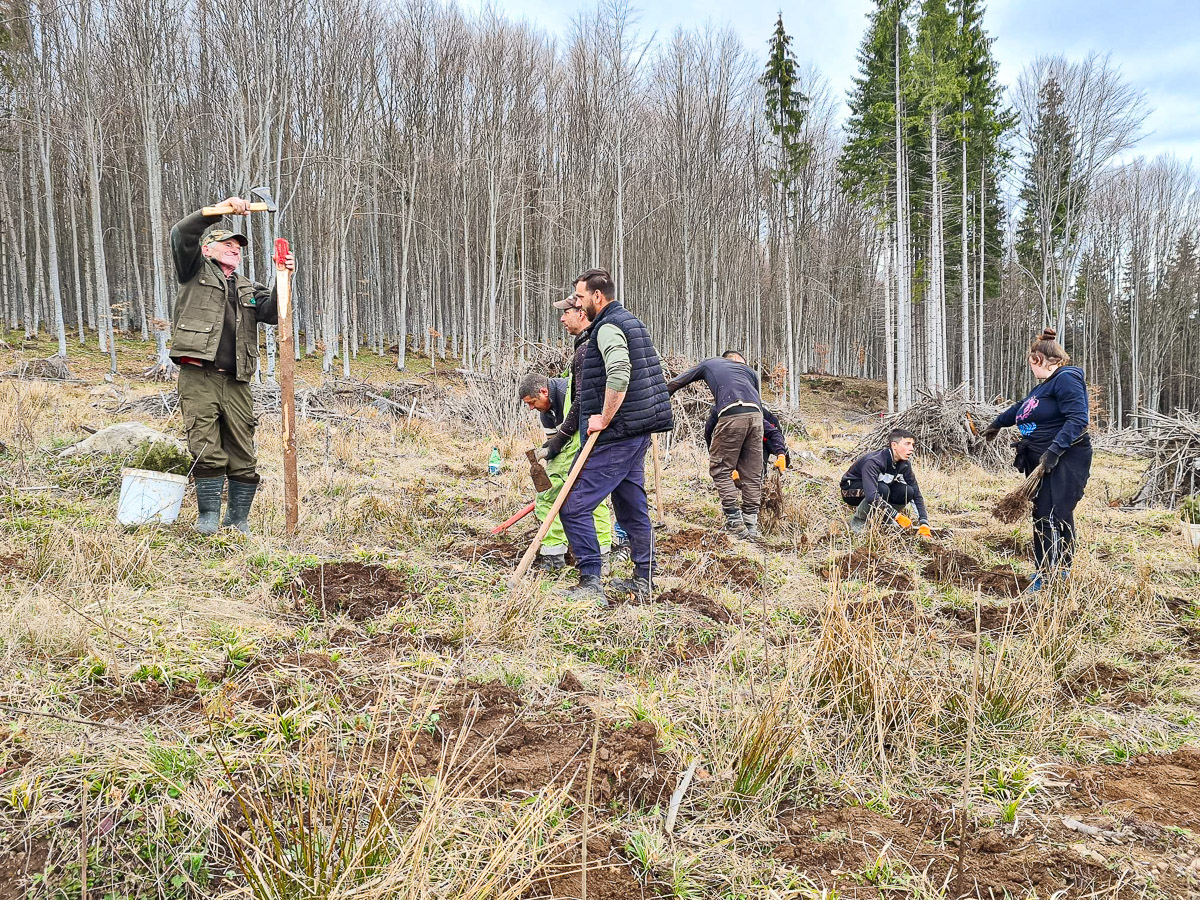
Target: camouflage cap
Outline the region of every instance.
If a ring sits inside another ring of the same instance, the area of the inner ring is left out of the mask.
[[[212,228],[204,233],[201,244],[203,246],[207,246],[213,243],[235,240],[243,247],[248,246],[248,238],[243,234],[220,228]]]

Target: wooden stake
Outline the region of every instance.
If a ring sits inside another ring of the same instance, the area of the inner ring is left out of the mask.
[[[657,434],[653,434],[651,443],[652,451],[655,498],[657,519],[657,523],[661,525],[664,521],[664,504],[661,489],[661,471],[659,439]]]
[[[286,267],[286,257],[289,251],[288,240],[280,238],[275,243],[276,286],[279,315],[278,335],[283,449],[284,463],[284,490],[286,533],[289,537],[295,535],[298,519],[298,484],[295,425],[295,368],[290,281],[290,273]]]
[[[595,432],[590,435],[576,460],[563,486],[541,525],[533,541],[522,558],[509,583],[511,587],[515,587],[525,575],[537,554],[545,537],[576,481],[601,432]]]

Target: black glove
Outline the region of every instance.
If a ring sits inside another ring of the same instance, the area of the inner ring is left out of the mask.
[[[1039,461],[1043,471],[1043,475],[1049,475],[1059,462],[1060,456],[1052,451],[1047,451],[1041,457]]]
[[[990,425],[981,433],[981,437],[985,440],[990,441],[995,439],[1000,434],[1001,428],[994,425]]]
[[[553,459],[558,455],[569,440],[569,436],[565,435],[560,431],[556,431],[542,446],[548,451],[546,459]]]

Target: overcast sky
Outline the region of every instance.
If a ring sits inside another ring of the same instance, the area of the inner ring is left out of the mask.
[[[1147,133],[1134,152],[1150,156],[1167,152],[1200,165],[1200,0],[992,0],[985,16],[985,25],[994,42],[1002,84],[1012,85],[1024,64],[1039,55],[1060,53],[1076,59],[1093,50],[1110,53],[1131,84],[1144,92],[1153,110],[1146,124]],[[856,53],[866,25],[866,15],[874,4],[868,0],[829,0],[781,5],[778,0],[636,0],[640,30],[647,35],[656,30],[663,37],[677,26],[701,27],[707,23],[732,25],[746,46],[764,56],[777,12],[781,9],[799,61],[813,63],[830,81],[837,96],[845,97],[856,71]],[[495,0],[495,4],[516,18],[523,18],[551,33],[564,36],[575,13],[594,8],[596,0]]]

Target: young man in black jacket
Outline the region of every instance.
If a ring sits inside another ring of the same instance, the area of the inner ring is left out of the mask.
[[[857,507],[851,522],[851,529],[856,533],[864,530],[870,515],[874,512],[901,528],[909,528],[913,521],[904,512],[910,502],[916,507],[920,535],[931,537],[925,505],[910,459],[915,451],[915,437],[911,432],[898,428],[890,433],[888,447],[862,456],[843,475],[840,485],[842,499],[849,505]]]
[[[761,500],[763,476],[763,414],[758,378],[737,351],[727,351],[720,357],[707,359],[668,382],[667,389],[670,394],[702,378],[713,395],[714,403],[708,419],[714,424],[711,431],[706,428],[710,459],[710,472],[724,512],[726,530],[735,537],[758,538],[758,516]]]

